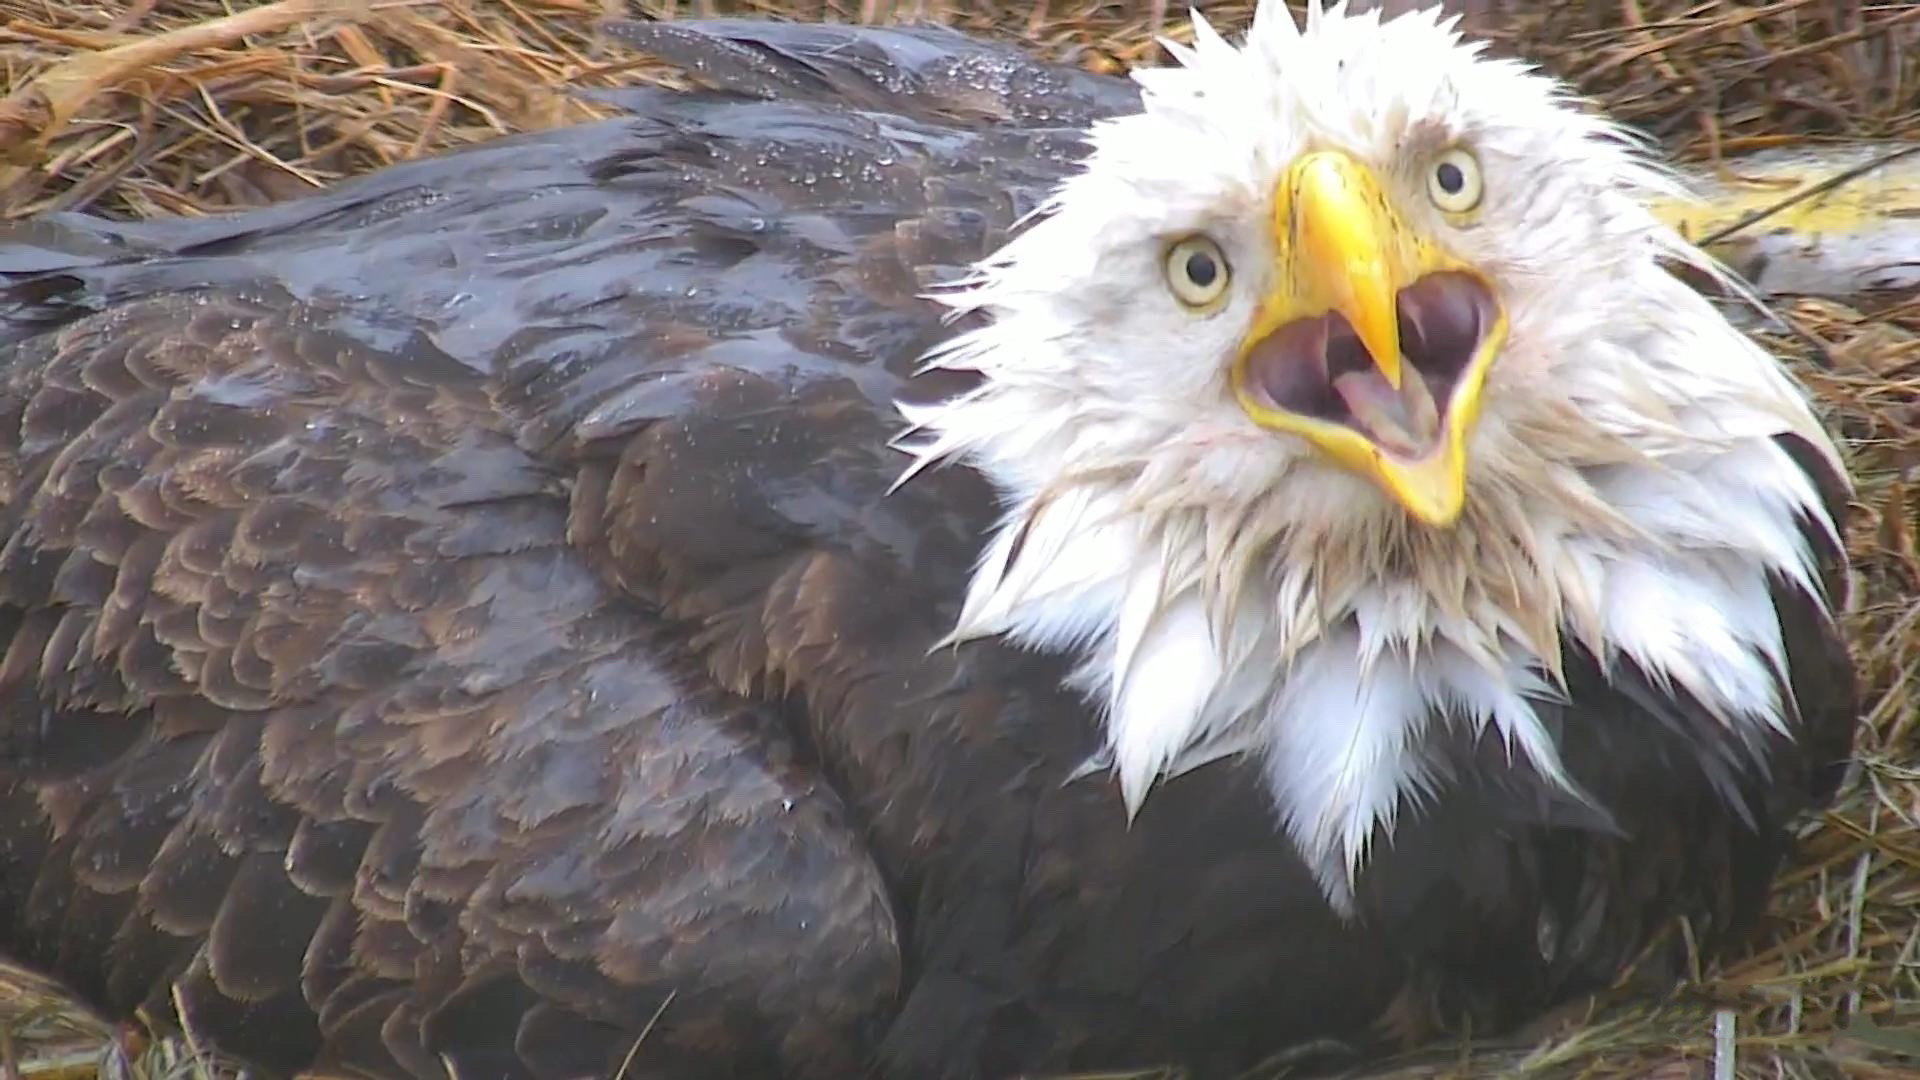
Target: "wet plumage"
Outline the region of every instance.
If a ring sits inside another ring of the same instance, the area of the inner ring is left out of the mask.
[[[1084,594],[1009,593],[1071,562],[1093,519],[1030,523],[1045,482],[1116,468],[1155,513],[1179,490],[1121,442],[1046,442],[1084,416],[1137,420],[1125,375],[1074,382],[1018,366],[1028,352],[936,351],[965,332],[987,347],[1096,286],[1124,306],[1159,279],[1092,276],[1063,244],[1102,204],[1072,201],[1090,122],[1138,113],[1132,85],[1031,63],[952,34],[725,22],[630,25],[623,34],[724,84],[714,91],[621,93],[626,116],[397,166],[315,196],[229,218],[125,225],[57,215],[0,236],[5,363],[0,372],[0,739],[0,941],[110,1012],[170,1015],[174,990],[198,1036],[271,1070],[407,1076],[814,1076],[961,1077],[1184,1060],[1209,1076],[1305,1040],[1368,1044],[1521,1021],[1548,1000],[1608,982],[1673,918],[1690,918],[1700,941],[1736,941],[1762,903],[1792,815],[1829,794],[1852,740],[1853,678],[1820,596],[1791,580],[1796,550],[1838,601],[1845,568],[1828,528],[1847,492],[1829,445],[1783,392],[1770,429],[1740,409],[1728,460],[1761,462],[1743,512],[1784,569],[1750,579],[1777,614],[1779,723],[1747,723],[1646,654],[1604,650],[1612,624],[1551,626],[1560,687],[1530,674],[1526,728],[1432,722],[1361,773],[1422,781],[1335,805],[1342,829],[1309,828],[1268,718],[1295,733],[1351,728],[1359,710],[1326,690],[1292,711],[1218,710],[1191,657],[1155,669],[1156,712],[1114,705],[1106,615]],[[1423,568],[1487,587],[1476,563],[1427,558],[1396,503],[1347,473],[1287,473],[1288,500],[1253,502],[1209,442],[1158,442],[1255,535],[1304,537],[1280,564],[1346,573],[1361,597],[1430,585]],[[1210,391],[1167,374],[1205,356],[1115,352],[1169,410]],[[1672,438],[1700,437],[1661,379],[1620,380],[1620,401],[1671,414]],[[1173,556],[1226,541],[1205,516],[1151,534]],[[1495,498],[1471,487],[1457,536],[1499,538]],[[1517,349],[1542,343],[1522,286],[1507,299]],[[1489,424],[1540,425],[1489,382]],[[1305,441],[1253,428],[1249,434],[1304,471]],[[1266,638],[1237,664],[1286,686]],[[1341,641],[1339,620],[1322,636],[1279,642],[1307,660]],[[1063,425],[1030,406],[1065,387],[1079,398]],[[1752,569],[1741,548],[1676,587]],[[992,279],[1002,248],[1043,273]],[[1558,778],[1521,746],[1550,739]],[[1820,494],[1795,512],[1780,491]]]

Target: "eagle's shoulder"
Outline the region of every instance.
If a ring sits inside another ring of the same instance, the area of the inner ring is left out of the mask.
[[[308,198],[228,218],[116,226],[56,215],[0,242],[12,340],[154,295],[268,289],[332,310],[343,334],[400,358],[432,357],[471,375],[495,425],[528,457],[565,479],[573,546],[640,602],[701,620],[741,614],[810,560],[850,560],[864,569],[838,587],[866,593],[870,618],[887,615],[880,598],[928,625],[942,617],[997,510],[987,486],[969,471],[950,470],[889,493],[910,459],[889,445],[904,429],[897,402],[951,394],[968,382],[952,372],[914,376],[925,350],[955,331],[923,293],[998,247],[1081,152],[1080,131],[1064,124],[1011,127],[855,111],[829,103],[665,91],[627,97],[628,115],[402,164]],[[769,645],[715,642],[716,665]],[[796,616],[762,634],[796,633]],[[745,688],[745,674],[720,672],[732,688]],[[816,568],[809,597],[828,577]]]

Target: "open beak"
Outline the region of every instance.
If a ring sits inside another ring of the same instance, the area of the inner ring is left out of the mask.
[[[1370,171],[1338,151],[1315,151],[1294,162],[1275,193],[1271,226],[1278,259],[1273,285],[1232,368],[1232,386],[1243,409],[1260,426],[1304,437],[1346,467],[1372,478],[1419,520],[1435,527],[1452,524],[1466,501],[1466,442],[1476,420],[1486,372],[1507,337],[1506,313],[1485,278],[1403,224]]]

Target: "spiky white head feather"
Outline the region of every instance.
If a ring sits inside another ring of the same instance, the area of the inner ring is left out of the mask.
[[[1105,711],[1110,761],[1132,813],[1156,780],[1231,752],[1263,754],[1280,818],[1335,905],[1344,907],[1370,842],[1437,782],[1421,752],[1430,721],[1491,729],[1548,780],[1571,783],[1533,704],[1556,694],[1563,635],[1690,691],[1729,724],[1784,727],[1782,638],[1767,575],[1819,590],[1796,515],[1831,526],[1815,489],[1772,438],[1790,432],[1839,460],[1802,392],[1775,363],[1660,263],[1671,258],[1719,271],[1646,209],[1647,198],[1679,190],[1619,129],[1572,106],[1555,83],[1517,63],[1486,58],[1434,10],[1391,19],[1317,7],[1299,28],[1280,0],[1265,0],[1242,47],[1226,43],[1196,13],[1194,47],[1169,46],[1180,66],[1139,72],[1143,111],[1096,125],[1089,157],[1024,230],[942,299],[990,320],[939,349],[929,363],[985,376],[975,392],[908,413],[920,440],[913,469],[954,457],[983,470],[1003,491],[1008,511],[974,576],[954,638],[1001,635],[1033,647],[1078,651],[1077,685]],[[1455,522],[1420,522],[1378,482],[1333,459],[1311,440],[1254,422],[1229,377],[1287,265],[1275,194],[1303,153],[1336,150],[1370,170],[1396,217],[1484,277],[1506,313],[1507,339],[1487,370],[1476,422],[1465,437],[1465,497]],[[1168,245],[1198,235],[1216,244],[1229,280],[1200,307],[1170,287]],[[1437,153],[1470,147],[1484,188],[1470,214],[1453,214],[1429,197]]]

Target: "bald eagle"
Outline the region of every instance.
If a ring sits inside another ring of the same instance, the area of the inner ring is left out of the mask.
[[[1833,615],[1846,596],[1844,463],[1796,383],[1665,265],[1712,266],[1644,208],[1675,184],[1630,138],[1518,63],[1488,57],[1443,18],[1312,9],[1302,26],[1270,0],[1239,45],[1195,19],[1195,44],[1130,83],[1043,64],[953,33],[736,22],[614,24],[615,34],[705,75],[706,89],[621,91],[622,116],[394,166],[321,194],[227,217],[131,224],[56,213],[0,236],[0,929],[6,950],[112,1014],[178,1025],[263,1072],[396,1077],[972,1077],[1174,1061],[1219,1076],[1301,1043],[1365,1052],[1466,1027],[1483,1034],[1640,968],[1676,972],[1679,919],[1708,950],[1739,942],[1761,908],[1796,815],[1830,796],[1851,749],[1856,689]]]

